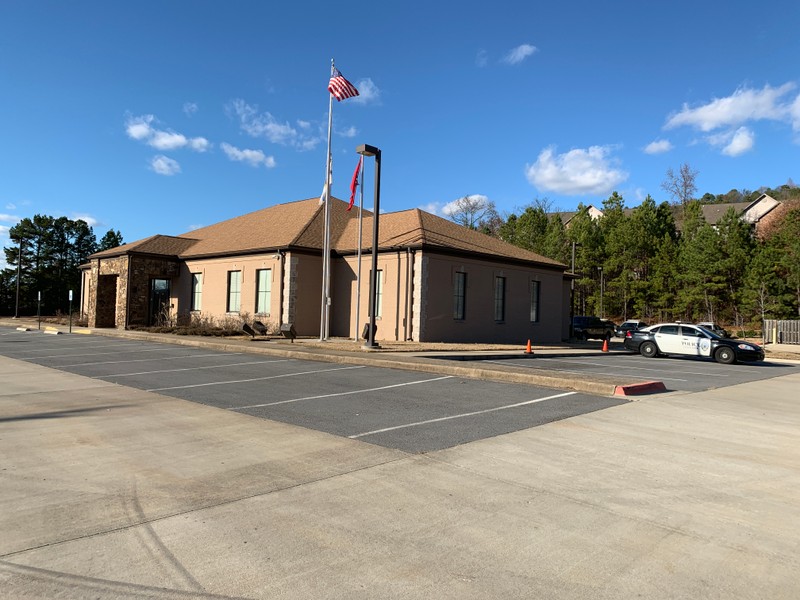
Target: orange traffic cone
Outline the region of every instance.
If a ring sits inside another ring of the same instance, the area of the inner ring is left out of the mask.
[[[604,339],[602,348],[602,352],[609,352],[608,341],[607,339]]]
[[[531,355],[533,352],[531,347],[531,343],[530,339],[528,339],[526,347],[525,354]]]

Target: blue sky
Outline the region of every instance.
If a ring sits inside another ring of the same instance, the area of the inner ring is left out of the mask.
[[[389,3],[152,1],[125,2],[2,0],[0,16],[0,245],[8,245],[8,226],[37,213],[87,219],[99,237],[110,228],[119,229],[127,242],[158,233],[174,235],[270,205],[319,195],[324,179],[330,58],[363,95],[334,104],[333,194],[346,200],[358,144],[367,143],[383,149],[381,210],[392,211],[418,207],[441,214],[447,204],[465,195],[486,195],[502,214],[520,210],[537,198],[549,200],[554,209],[571,210],[580,202],[597,204],[616,190],[634,207],[649,193],[658,201],[669,199],[661,188],[667,170],[688,162],[698,173],[699,195],[800,182],[800,4],[786,1],[674,2],[416,2]],[[372,165],[368,163],[365,206],[371,207]]]

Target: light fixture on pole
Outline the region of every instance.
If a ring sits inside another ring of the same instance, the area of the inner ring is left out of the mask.
[[[356,148],[357,153],[363,156],[375,156],[375,174],[373,220],[372,261],[369,284],[369,324],[367,334],[367,342],[363,347],[367,349],[380,348],[375,341],[375,335],[377,307],[377,253],[379,233],[379,216],[381,160],[381,149],[370,145],[362,144]]]
[[[604,285],[603,266],[598,267],[600,278],[600,317],[604,319],[604,308],[603,304],[604,298],[603,299],[604,293]]]

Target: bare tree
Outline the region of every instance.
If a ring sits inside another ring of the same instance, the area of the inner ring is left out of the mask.
[[[662,189],[670,195],[675,203],[684,206],[693,199],[697,191],[696,179],[699,172],[691,168],[690,164],[682,163],[677,174],[676,174],[670,166],[666,173],[666,179],[661,185]]]
[[[485,196],[474,194],[475,195],[464,196],[450,203],[444,207],[443,212],[455,222],[471,229],[477,229],[484,224],[492,223],[498,215],[494,203]]]

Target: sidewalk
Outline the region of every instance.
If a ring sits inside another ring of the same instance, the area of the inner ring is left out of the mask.
[[[800,481],[800,374],[700,393],[658,396],[550,424],[423,455],[415,455],[146,392],[0,357],[0,580],[4,598],[116,599],[255,598],[449,599],[526,598],[626,600],[630,598],[795,599],[798,593],[800,514],[796,494]]]

